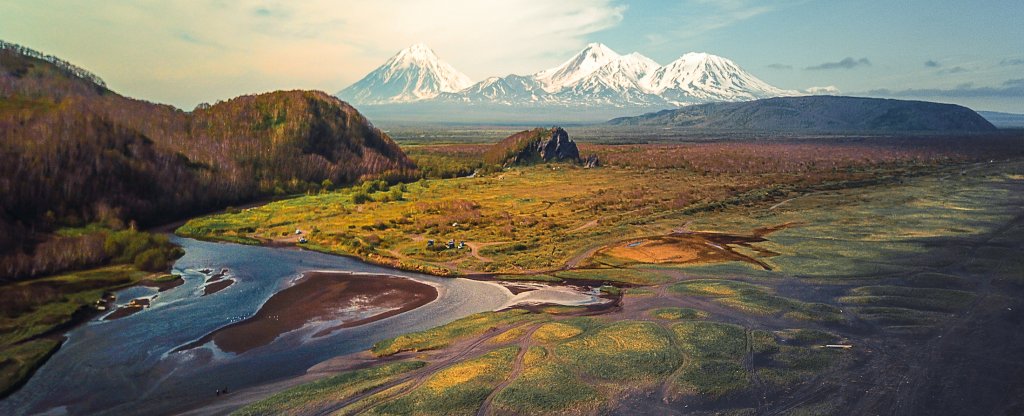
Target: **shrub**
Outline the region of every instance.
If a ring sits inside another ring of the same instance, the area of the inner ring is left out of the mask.
[[[367,191],[363,190],[354,192],[352,196],[353,203],[360,204],[371,201],[372,199]]]
[[[147,271],[163,271],[167,266],[168,260],[164,252],[158,248],[151,248],[137,255],[134,260],[134,264],[136,268]]]

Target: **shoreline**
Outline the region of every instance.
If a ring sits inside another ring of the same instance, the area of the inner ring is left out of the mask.
[[[223,351],[238,354],[270,344],[279,338],[293,331],[307,329],[317,322],[331,323],[329,327],[313,327],[313,338],[325,336],[340,329],[364,325],[419,308],[438,299],[441,293],[436,287],[407,277],[382,274],[360,274],[338,271],[309,271],[304,273],[290,285],[272,295],[252,317],[217,329],[196,340],[176,348],[172,352],[179,352],[202,347],[211,342]]]

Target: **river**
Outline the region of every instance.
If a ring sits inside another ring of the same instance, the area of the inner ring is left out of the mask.
[[[125,318],[108,321],[95,319],[70,331],[62,348],[18,391],[0,403],[0,414],[166,414],[187,410],[222,388],[235,390],[302,374],[308,368],[331,357],[365,350],[377,341],[404,333],[429,328],[475,313],[497,309],[512,300],[512,293],[497,284],[458,278],[444,278],[393,270],[353,259],[300,250],[215,243],[172,237],[173,241],[184,248],[186,254],[174,264],[174,272],[184,278],[185,284],[159,294],[149,308]],[[414,310],[361,326],[343,329],[318,339],[297,333],[285,334],[270,344],[238,355],[216,352],[209,347],[173,353],[174,349],[195,340],[216,329],[253,315],[269,298],[309,270],[333,270],[397,275],[432,284],[440,290],[437,300]],[[200,297],[206,276],[199,270],[228,268],[236,283],[215,294]],[[137,286],[118,292],[118,303],[157,293],[154,289]]]

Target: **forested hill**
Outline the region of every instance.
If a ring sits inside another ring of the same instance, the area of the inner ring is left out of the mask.
[[[127,98],[110,91],[99,78],[64,61],[0,41],[0,251],[0,255],[27,248],[34,237],[58,226],[83,224],[88,222],[156,224],[190,214],[270,196],[318,189],[327,180],[338,185],[369,177],[395,179],[412,174],[416,167],[387,135],[371,125],[354,107],[322,92],[290,91],[240,97],[187,112],[168,106]]]
[[[917,101],[835,96],[803,96],[770,98],[747,102],[715,103],[696,105],[637,116],[613,119],[607,124],[627,126],[649,126],[738,131],[779,132],[848,133],[940,132],[989,132],[997,130],[993,125],[971,109],[957,105]]]

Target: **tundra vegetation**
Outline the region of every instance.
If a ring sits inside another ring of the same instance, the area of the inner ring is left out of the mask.
[[[809,141],[759,144],[721,143],[646,145],[582,145],[580,151],[599,154],[604,166],[596,169],[554,163],[499,169],[470,178],[426,179],[403,186],[399,201],[388,195],[395,186],[369,190],[351,188],[283,201],[237,213],[193,219],[177,232],[214,240],[245,239],[253,244],[280,241],[296,229],[310,230],[307,249],[358,256],[371,261],[434,274],[554,284],[608,285],[613,308],[531,307],[478,314],[434,328],[381,341],[370,350],[380,368],[398,363],[427,363],[369,391],[324,405],[321,394],[300,395],[316,384],[300,386],[242,408],[242,413],[503,414],[586,414],[658,412],[667,406],[704,414],[745,414],[776,411],[798,414],[828,414],[844,408],[871,413],[885,410],[885,389],[865,391],[860,379],[900,385],[916,368],[937,367],[944,347],[928,347],[929,354],[914,354],[911,347],[950,333],[980,315],[1017,308],[1024,292],[1024,262],[1013,252],[1024,244],[1019,209],[1024,203],[1024,167],[1018,148],[982,143],[969,151],[928,145],[894,146]],[[677,235],[676,261],[640,262],[608,247],[644,247],[643,241]],[[436,157],[468,163],[482,154],[473,144],[438,145]],[[284,397],[302,397],[269,412],[257,412]],[[464,250],[443,248],[448,239],[468,244]],[[991,364],[978,354],[959,365]],[[364,190],[369,198],[356,203],[352,195]],[[429,154],[433,148],[423,145],[410,153]],[[336,378],[367,369],[328,375]]]

